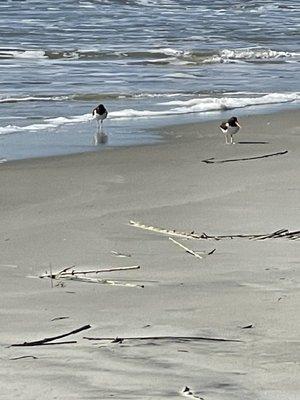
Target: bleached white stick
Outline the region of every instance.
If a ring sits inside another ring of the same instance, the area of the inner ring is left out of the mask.
[[[201,237],[199,234],[191,232],[192,233],[183,232],[157,227],[152,226],[143,224],[142,223],[130,220],[129,223],[130,225],[135,227],[138,228],[154,232],[169,235],[167,236],[172,236],[185,238],[190,239],[200,239]]]
[[[111,267],[103,269],[97,270],[76,271],[76,270],[69,271],[70,269],[57,272],[58,273],[52,273],[50,270],[50,274],[47,273],[40,276],[40,278],[46,278],[59,279],[64,277],[78,275],[95,274],[109,272],[120,271],[131,270],[140,269],[140,266],[131,266],[127,267]]]
[[[172,238],[169,237],[169,241],[170,240],[177,245],[182,248],[188,253],[198,258],[203,259],[203,257],[197,253],[183,245]]]
[[[140,269],[140,266],[136,265],[138,266],[120,267],[113,267],[104,269],[96,270],[76,271],[64,272],[60,274],[61,278],[63,276],[70,275],[74,275],[81,274],[79,275],[91,274],[95,274],[108,272],[121,271],[131,270]]]
[[[103,279],[94,278],[90,278],[83,276],[73,275],[75,276],[69,275],[67,276],[63,276],[63,279],[76,281],[89,283],[104,284],[115,286],[135,287],[144,288],[144,285],[142,285],[118,281]]]

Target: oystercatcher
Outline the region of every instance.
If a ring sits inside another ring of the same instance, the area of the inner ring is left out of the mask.
[[[225,135],[226,144],[232,144],[236,143],[233,140],[233,135],[237,133],[241,127],[238,121],[237,117],[230,117],[227,122],[222,122],[222,123],[219,127],[221,130]],[[229,138],[230,136],[230,140],[229,142]]]
[[[106,109],[103,104],[101,104],[97,106],[97,107],[93,109],[92,113],[93,117],[97,120],[97,124],[98,130],[99,132],[100,126],[101,123],[101,130],[102,128],[103,120],[107,117],[108,113]],[[100,120],[100,124],[99,122]]]

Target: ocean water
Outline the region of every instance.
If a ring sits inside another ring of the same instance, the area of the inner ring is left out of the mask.
[[[300,5],[298,0],[259,1],[213,0],[66,0],[2,0],[0,6],[0,161],[22,158],[95,150],[93,136],[96,130],[96,122],[91,119],[91,110],[100,103],[105,104],[110,114],[103,126],[108,138],[107,146],[120,146],[146,143],[161,140],[155,132],[156,126],[214,118],[222,119],[227,115],[298,106],[300,98],[299,77],[300,50],[299,29]]]

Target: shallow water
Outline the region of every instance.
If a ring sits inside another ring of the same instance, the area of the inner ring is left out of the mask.
[[[220,1],[170,0],[109,1],[101,0],[80,1],[68,0],[63,2],[30,0],[0,2],[0,66],[1,78],[0,101],[0,158],[8,159],[91,150],[96,126],[95,121],[91,121],[91,109],[100,102],[106,104],[110,117],[104,122],[109,139],[107,146],[131,145],[159,140],[147,130],[162,124],[202,120],[213,116],[222,119],[224,111],[235,109],[234,114],[240,114],[252,107],[294,106],[300,100],[299,77],[300,52],[297,46],[297,22],[300,12],[299,1],[250,1],[224,0]]]

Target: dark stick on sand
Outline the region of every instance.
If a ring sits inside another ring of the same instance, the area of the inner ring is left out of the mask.
[[[8,359],[11,360],[18,360],[27,358],[38,359],[38,357],[30,355],[26,355],[28,356],[21,356]]]
[[[145,337],[121,337],[123,338],[115,337],[84,337],[82,338],[88,340],[103,341],[107,341],[118,342],[126,340],[136,340],[141,341],[154,340],[177,341],[175,340],[182,341],[204,341],[227,342],[241,342],[241,340],[232,339],[216,338],[207,337],[191,336],[147,336]]]
[[[74,330],[68,333],[52,337],[41,339],[43,340],[34,341],[30,342],[26,342],[19,344],[12,344],[11,347],[31,346],[47,345],[62,344],[77,343],[73,341],[68,342],[64,342],[48,343],[55,340],[60,339],[67,336],[75,334],[87,329],[91,328],[91,326],[90,325],[86,325],[82,327]]]
[[[269,234],[244,234],[222,235],[217,235],[215,236],[204,233],[201,235],[201,239],[212,239],[217,240],[226,239],[243,238],[247,238],[251,240],[264,240],[269,239],[286,238],[291,240],[295,240],[300,238],[300,231],[290,231],[287,229],[281,229],[279,230]]]
[[[219,163],[235,162],[240,161],[245,161],[258,159],[272,157],[272,156],[276,156],[283,155],[288,153],[288,149],[284,151],[275,153],[267,154],[259,156],[242,158],[232,159],[219,160],[215,160],[215,158],[211,158],[203,160],[201,161],[208,164]]]

